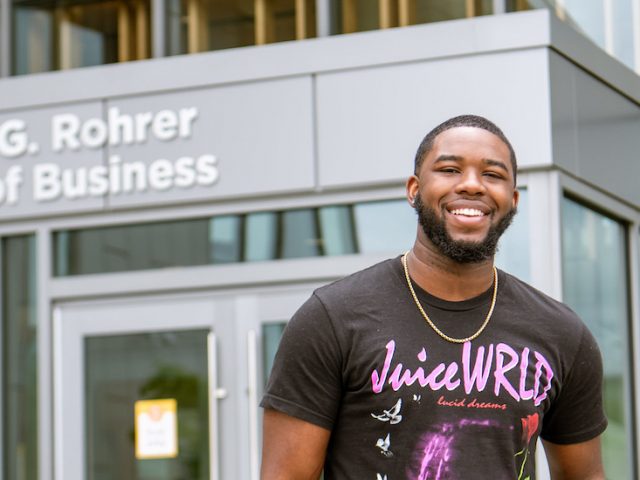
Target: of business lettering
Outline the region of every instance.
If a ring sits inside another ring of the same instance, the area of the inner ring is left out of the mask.
[[[206,187],[214,185],[219,179],[218,161],[216,155],[204,154],[197,157],[183,156],[174,161],[158,159],[147,164],[139,161],[123,162],[119,155],[109,156],[108,165],[97,165],[89,167],[63,168],[54,163],[40,163],[33,167],[33,197],[36,202],[50,202],[62,198],[70,200],[108,195],[115,195],[153,191],[163,192],[175,187],[185,189],[197,186]]]
[[[172,159],[158,158],[152,161],[124,161],[120,151],[110,152],[105,150],[111,147],[139,145],[150,141],[169,142],[192,137],[195,123],[199,116],[197,107],[191,107],[132,113],[123,112],[119,107],[109,107],[104,117],[85,118],[78,114],[68,112],[55,114],[50,119],[50,149],[45,161],[25,163],[20,157],[26,155],[36,156],[40,154],[40,145],[30,137],[28,124],[24,119],[10,118],[0,122],[0,156],[12,162],[4,170],[0,170],[0,206],[14,206],[20,202],[21,189],[27,184],[36,203],[53,202],[63,199],[68,200],[149,192],[161,192],[198,187],[209,187],[217,183],[220,175],[217,156],[209,153],[177,156]],[[62,160],[84,149],[101,150],[109,154],[104,163],[84,166],[65,166]]]

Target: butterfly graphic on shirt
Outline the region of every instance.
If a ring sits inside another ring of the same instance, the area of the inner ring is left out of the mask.
[[[399,423],[402,419],[402,415],[400,415],[400,411],[402,407],[402,399],[400,398],[392,408],[385,410],[383,410],[382,414],[378,415],[371,413],[372,417],[383,422],[389,422],[391,425]]]

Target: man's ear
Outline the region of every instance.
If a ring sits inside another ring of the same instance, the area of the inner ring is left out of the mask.
[[[515,208],[516,208],[519,202],[519,191],[516,187],[514,190],[512,202],[512,207]]]
[[[406,184],[406,196],[408,203],[412,206],[414,206],[416,196],[418,195],[419,189],[419,179],[416,175],[412,175],[407,179]]]

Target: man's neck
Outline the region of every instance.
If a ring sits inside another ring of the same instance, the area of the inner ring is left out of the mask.
[[[490,288],[493,282],[493,257],[481,263],[458,263],[443,255],[428,239],[417,239],[407,257],[408,267],[411,278],[424,290],[436,297],[450,301],[461,301],[476,297]]]

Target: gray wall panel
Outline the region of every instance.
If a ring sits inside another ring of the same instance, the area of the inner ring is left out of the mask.
[[[127,98],[0,114],[0,221],[14,218],[95,211],[111,208],[126,208],[262,194],[312,190],[315,185],[314,144],[311,76],[274,80]],[[34,193],[36,184],[48,191],[38,199]],[[54,147],[54,124],[59,125],[58,148]],[[15,189],[8,185],[17,183],[8,177],[21,180]]]
[[[578,155],[575,95],[575,79],[574,72],[575,66],[553,51],[550,51],[549,56],[551,106],[553,155],[554,163],[569,171],[576,172],[578,168]]]
[[[640,150],[640,107],[591,75],[564,58],[552,53],[550,59],[554,163],[580,178],[635,205],[640,205],[640,193],[637,188],[640,177],[640,162],[638,158]]]
[[[118,155],[124,161],[138,161],[147,165],[159,159],[165,159],[172,163],[185,156],[196,159],[203,155],[214,155],[219,178],[211,184],[184,188],[176,187],[164,191],[151,189],[138,193],[111,195],[108,200],[111,207],[169,203],[179,201],[293,191],[313,188],[314,184],[311,76],[275,80],[110,101],[108,107],[117,107],[120,112],[132,115],[142,112],[156,112],[166,109],[176,112],[181,109],[197,107],[199,115],[191,123],[191,136],[163,141],[153,137],[139,144],[111,146],[108,155]]]
[[[576,175],[636,205],[640,205],[640,193],[638,186],[640,179],[640,108],[636,105],[577,67],[575,71],[576,95],[576,108],[578,128],[577,140],[578,144],[579,166]]]
[[[551,149],[546,49],[537,49],[480,55],[319,75],[317,84],[319,173],[320,184],[325,187],[405,179],[411,172],[414,153],[424,134],[438,123],[454,115],[472,113],[483,115],[497,123],[511,140],[518,155],[521,166],[544,165],[551,163]]]

